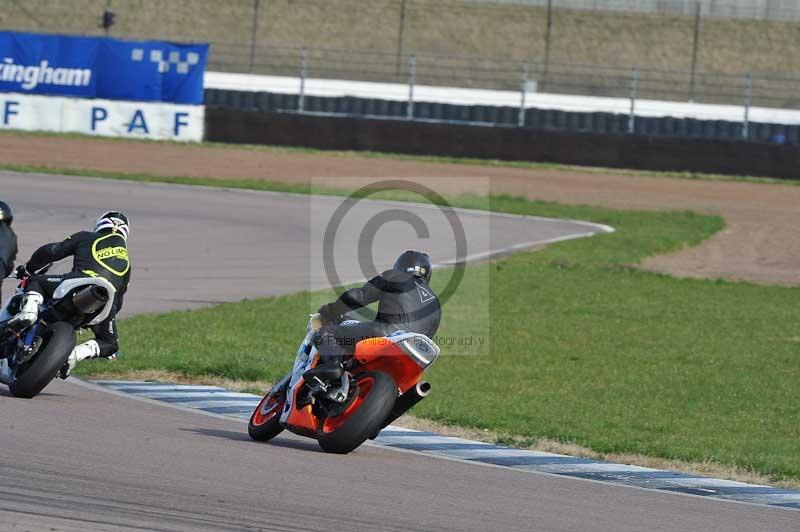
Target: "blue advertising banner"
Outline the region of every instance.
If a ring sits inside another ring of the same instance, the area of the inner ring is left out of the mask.
[[[157,41],[126,41],[112,38],[62,36],[0,31],[0,92],[15,92],[27,94],[56,95],[90,98],[142,101],[156,101],[189,104],[203,104],[203,79],[209,48],[208,44],[180,44]]]

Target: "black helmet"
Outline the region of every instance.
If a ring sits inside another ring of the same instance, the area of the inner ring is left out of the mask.
[[[9,204],[1,200],[0,201],[0,221],[11,225],[13,221],[13,212]]]
[[[127,217],[123,213],[116,211],[109,211],[102,214],[96,221],[94,227],[94,232],[99,232],[108,230],[119,233],[127,241],[130,231],[130,225]]]
[[[405,272],[413,276],[424,279],[427,284],[430,281],[432,270],[431,262],[429,256],[424,252],[409,250],[399,256],[394,265],[394,269]]]

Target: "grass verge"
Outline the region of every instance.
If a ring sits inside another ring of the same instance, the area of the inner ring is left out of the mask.
[[[645,213],[560,205],[496,196],[488,201],[492,210],[544,216],[586,219],[615,226],[617,233],[557,245],[470,268],[464,283],[445,309],[441,336],[464,337],[484,329],[488,319],[490,349],[483,356],[460,356],[457,348],[447,348],[429,375],[436,393],[414,411],[417,416],[446,424],[483,429],[517,438],[552,440],[582,446],[604,455],[636,454],[697,463],[713,462],[763,474],[774,480],[800,479],[800,393],[797,388],[800,309],[796,304],[800,289],[714,281],[677,279],[630,268],[644,257],[694,245],[723,227],[721,219],[689,213]],[[159,370],[195,377],[213,376],[246,381],[273,381],[288,369],[308,312],[332,295],[326,291],[227,304],[213,308],[128,319],[121,324],[125,357],[115,366],[100,362],[81,366],[81,374]],[[488,316],[474,311],[471,287],[482,286],[491,285]],[[459,198],[453,203],[464,207],[486,207],[479,198]]]

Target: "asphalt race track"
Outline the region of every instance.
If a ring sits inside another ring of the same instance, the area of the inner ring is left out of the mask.
[[[269,445],[249,441],[244,423],[209,417],[59,382],[34,401],[19,401],[4,397],[1,473],[4,493],[0,503],[0,523],[24,525],[12,530],[161,530],[210,531],[224,530],[395,531],[631,531],[656,530],[695,531],[798,530],[797,512],[626,488],[437,459],[370,446],[346,456],[325,455],[313,441],[281,436]]]
[[[1,193],[15,211],[14,226],[20,238],[19,260],[26,260],[40,244],[62,239],[75,232],[91,228],[97,216],[106,210],[121,210],[130,216],[132,232],[129,246],[134,268],[130,290],[125,300],[124,314],[191,308],[216,303],[330,287],[322,257],[324,234],[335,210],[344,202],[341,198],[280,194],[241,190],[0,172]],[[364,279],[358,260],[358,240],[366,222],[386,212],[392,218],[421,218],[429,232],[428,238],[417,239],[414,228],[405,221],[390,221],[378,228],[372,253],[377,271],[389,267],[400,251],[417,246],[429,251],[433,263],[443,263],[458,258],[453,232],[447,219],[437,207],[362,200],[343,218],[334,240],[332,262],[342,281]],[[585,223],[498,216],[462,211],[457,214],[467,241],[466,258],[482,256],[492,252],[508,252],[513,245],[531,246],[554,239],[599,232],[604,228]]]
[[[326,455],[310,440],[283,435],[270,444],[250,442],[243,423],[110,393],[82,383],[57,381],[35,400],[16,400],[0,388],[0,487],[0,530],[116,531],[121,530],[195,531],[248,530],[372,531],[644,531],[799,531],[800,519],[795,511],[617,486],[443,459],[368,445],[347,456]],[[36,245],[88,226],[99,211],[108,208],[127,210],[133,222],[131,249],[136,269],[125,311],[129,313],[193,307],[216,302],[327,286],[324,269],[307,263],[319,256],[318,228],[342,200],[73,178],[2,174],[2,194],[12,202],[19,216],[15,225],[23,241],[23,259]],[[582,224],[460,213],[472,257],[599,230]],[[365,221],[389,206],[371,202],[357,205],[337,240],[336,266],[344,279],[360,276],[356,258],[346,259]],[[432,224],[427,244],[438,263],[455,257],[452,235],[441,231],[436,209],[402,206]],[[398,246],[411,247],[415,242],[410,228],[388,224],[380,231],[388,231],[372,249],[377,264],[388,265]]]

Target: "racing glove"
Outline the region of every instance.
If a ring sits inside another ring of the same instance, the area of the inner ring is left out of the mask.
[[[19,265],[16,269],[15,275],[17,279],[23,279],[23,278],[31,276],[31,274],[27,269],[26,265]]]

